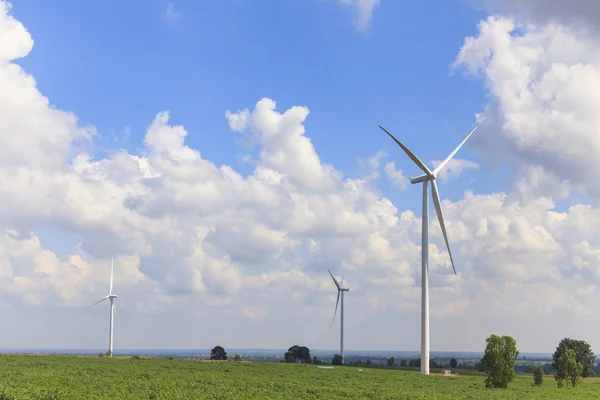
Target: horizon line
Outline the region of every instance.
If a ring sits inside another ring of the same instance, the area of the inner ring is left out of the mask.
[[[9,351],[13,352],[22,351],[35,351],[74,352],[79,351],[102,352],[107,349],[95,348],[38,348],[16,347],[10,348],[0,348],[0,352],[4,352]],[[114,350],[114,352],[143,351],[157,351],[164,352],[169,351],[190,352],[212,350],[207,346],[206,348],[123,348],[119,350]],[[353,350],[345,349],[346,352],[397,353],[420,353],[420,350],[397,350],[381,349],[377,350],[361,349],[355,349]],[[283,348],[255,348],[229,347],[230,350],[258,351],[271,352],[277,352],[286,351],[289,349]],[[460,350],[430,350],[431,353],[484,353],[484,351]],[[340,349],[334,349],[308,348],[312,351],[327,352],[337,353]],[[554,352],[533,352],[521,351],[520,354],[552,355]]]

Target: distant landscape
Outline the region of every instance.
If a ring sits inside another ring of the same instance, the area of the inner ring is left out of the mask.
[[[358,364],[366,365],[368,361],[374,366],[386,366],[390,357],[394,357],[395,361],[394,365],[400,366],[401,360],[420,360],[420,351],[399,351],[383,350],[379,351],[359,350],[346,350],[343,361],[348,365]],[[126,357],[137,356],[157,358],[165,358],[169,357],[195,360],[210,359],[211,349],[122,349],[114,351],[114,357]],[[458,369],[477,369],[477,365],[483,355],[483,352],[449,352],[440,351],[431,353],[431,360],[443,367],[449,366],[450,358],[458,359]],[[280,362],[284,360],[284,354],[288,349],[259,349],[225,348],[230,357],[237,353],[246,361],[269,362]],[[41,355],[96,356],[106,351],[98,349],[81,349],[75,350],[53,349],[0,349],[0,353],[8,354]],[[519,358],[515,367],[516,372],[532,373],[533,364],[540,364],[545,367],[547,375],[552,373],[549,363],[552,363],[552,353],[520,353]],[[329,363],[337,351],[331,350],[310,349],[311,356],[315,356],[320,360]],[[596,363],[597,373],[600,372],[600,368]]]

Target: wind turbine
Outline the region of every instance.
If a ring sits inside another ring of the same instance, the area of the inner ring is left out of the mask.
[[[113,283],[114,259],[111,259],[111,268],[110,281],[108,295],[91,305],[86,308],[88,308],[105,300],[108,299],[110,300],[110,308],[109,345],[108,356],[112,358],[113,352],[113,334],[114,316],[116,312],[114,304],[114,299],[120,297],[117,295],[112,293]]]
[[[343,348],[344,338],[344,292],[349,292],[350,288],[343,288],[344,276],[339,284],[338,282],[329,270],[328,271],[336,286],[338,291],[336,305],[333,318],[335,319],[335,317],[340,299],[341,294],[341,320],[340,327],[341,331],[340,340],[340,354],[342,357],[342,364],[343,362],[343,354],[344,346]]]
[[[410,176],[410,182],[413,184],[423,182],[422,217],[422,293],[421,328],[421,373],[426,375],[429,374],[429,311],[428,278],[429,245],[428,236],[428,183],[431,181],[433,201],[451,262],[455,275],[456,271],[450,249],[445,226],[442,213],[438,189],[437,190],[436,178],[438,174],[447,164],[474,132],[477,128],[476,126],[447,158],[432,171],[413,153],[390,133],[382,127],[378,126],[396,142],[411,159],[425,174],[414,178]]]

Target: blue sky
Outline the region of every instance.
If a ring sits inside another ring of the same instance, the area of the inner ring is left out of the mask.
[[[418,2],[389,2],[376,7],[371,27],[365,32],[358,32],[352,23],[352,9],[341,7],[334,1],[178,1],[174,8],[182,16],[173,22],[165,19],[165,1],[93,2],[72,3],[68,1],[40,2],[24,0],[14,10],[14,15],[29,27],[35,41],[35,50],[19,64],[36,77],[39,87],[58,108],[75,111],[82,123],[95,125],[103,139],[98,141],[96,151],[124,146],[134,153],[139,147],[152,115],[161,110],[170,110],[173,123],[184,123],[189,133],[187,141],[214,162],[245,167],[236,157],[240,152],[224,118],[224,111],[242,109],[264,97],[275,99],[282,110],[294,105],[307,105],[311,112],[306,125],[311,138],[321,157],[346,173],[353,174],[357,157],[367,157],[383,147],[392,155],[395,147],[376,127],[381,124],[406,140],[424,160],[443,158],[470,129],[475,111],[485,103],[480,81],[450,74],[450,66],[465,37],[473,33],[481,14],[458,1]],[[109,131],[120,134],[129,126],[132,133],[126,143],[111,144]],[[394,158],[402,162],[403,155],[394,152]]]
[[[410,2],[389,2],[376,7],[371,26],[360,32],[353,23],[353,7],[342,7],[334,1],[178,1],[173,7],[176,19],[166,16],[170,1],[91,2],[72,3],[68,1],[40,2],[25,0],[14,9],[14,15],[28,27],[35,40],[35,50],[19,63],[37,79],[39,88],[57,108],[74,111],[82,123],[96,126],[99,134],[94,147],[94,158],[100,158],[112,150],[124,148],[133,153],[141,150],[144,133],[153,115],[160,110],[170,110],[173,123],[184,123],[188,132],[187,143],[215,163],[233,165],[242,173],[251,173],[252,168],[240,160],[247,150],[240,146],[228,128],[223,111],[242,109],[264,97],[275,99],[281,111],[295,105],[305,105],[311,110],[305,127],[321,158],[349,176],[360,174],[357,158],[367,158],[382,149],[409,173],[420,174],[405,156],[376,126],[381,124],[407,143],[422,160],[443,159],[469,131],[474,121],[474,110],[479,111],[485,103],[480,81],[457,74],[451,75],[451,65],[465,37],[472,34],[482,14],[460,1]],[[403,208],[420,204],[420,188],[400,194],[383,183],[387,195]],[[45,238],[50,248],[63,253],[65,244],[71,249],[78,241],[65,239],[55,244],[54,229],[36,231]],[[444,198],[460,198],[470,180],[441,188]],[[487,192],[502,188],[479,182]]]
[[[400,1],[269,0],[81,2],[20,0],[0,21],[0,83],[9,88],[0,99],[0,138],[4,145],[0,152],[0,198],[7,213],[0,217],[0,289],[9,294],[0,303],[0,317],[19,328],[0,337],[5,347],[103,347],[105,340],[103,307],[82,314],[79,308],[103,296],[111,254],[115,257],[120,312],[115,334],[122,348],[211,347],[217,339],[232,347],[279,348],[298,340],[318,348],[336,348],[338,330],[330,325],[335,297],[325,267],[345,274],[352,289],[347,299],[347,348],[415,350],[419,348],[421,187],[396,185],[389,172],[389,161],[406,177],[420,171],[377,126],[385,126],[426,162],[443,159],[465,137],[480,114],[480,128],[456,157],[475,164],[438,183],[459,277],[451,276],[432,207],[431,299],[432,350],[480,351],[489,333],[513,334],[526,351],[550,351],[555,342],[583,326],[590,338],[600,331],[600,326],[587,324],[600,282],[600,250],[597,246],[598,188],[596,176],[575,173],[583,163],[594,166],[600,155],[594,108],[597,63],[588,57],[596,39],[593,21],[588,32],[569,32],[569,17],[581,15],[576,5],[553,11],[566,16],[562,26],[532,0],[515,7],[511,0],[501,0],[497,10],[478,6],[478,1]],[[39,327],[38,317],[52,314],[58,323],[42,338],[28,332]],[[374,4],[368,23],[357,25],[360,4]],[[162,316],[173,326],[185,319],[187,333],[159,327]],[[83,126],[93,126],[98,134],[80,147]],[[255,134],[253,148],[241,143],[248,130]],[[290,316],[290,309],[311,320],[308,324]],[[79,123],[70,123],[62,110],[74,113]],[[326,168],[328,163],[344,174],[342,180]],[[535,334],[558,328],[540,342]],[[139,326],[157,333],[140,338]],[[46,96],[53,109],[39,103],[39,95]],[[70,320],[78,331],[65,332]],[[562,309],[577,310],[564,318]],[[263,326],[277,326],[267,335]],[[255,164],[242,160],[250,154]]]

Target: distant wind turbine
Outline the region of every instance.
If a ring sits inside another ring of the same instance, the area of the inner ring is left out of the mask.
[[[343,361],[343,354],[344,346],[343,348],[344,340],[344,292],[349,292],[350,288],[343,288],[344,276],[342,276],[341,284],[338,282],[329,270],[328,271],[336,286],[338,291],[337,299],[334,314],[334,321],[340,299],[341,294],[341,320],[340,327],[341,325],[340,346],[340,354],[342,357],[342,363]]]
[[[112,293],[113,285],[114,260],[115,259],[111,259],[111,268],[110,281],[108,295],[91,305],[86,308],[88,308],[105,300],[108,299],[110,300],[110,308],[109,345],[108,356],[112,357],[113,353],[113,334],[114,316],[116,312],[114,304],[114,299],[120,297],[117,295]]]
[[[414,154],[383,127],[378,126],[398,144],[409,157],[425,174],[414,178],[411,176],[409,181],[413,184],[423,182],[422,225],[422,310],[421,317],[421,374],[429,374],[429,311],[428,278],[429,245],[428,236],[428,182],[431,181],[433,201],[446,245],[454,273],[457,274],[450,249],[445,226],[442,213],[438,189],[437,190],[436,178],[438,174],[447,164],[474,132],[477,128],[476,126],[447,158],[432,171]]]

